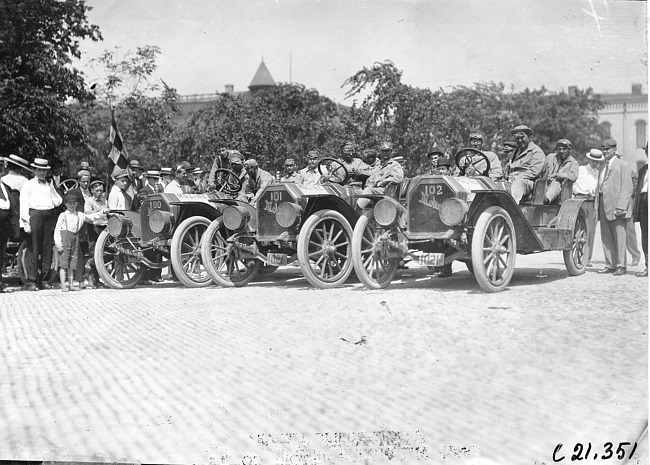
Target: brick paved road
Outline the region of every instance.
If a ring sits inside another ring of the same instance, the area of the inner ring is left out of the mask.
[[[444,280],[427,278],[426,269],[405,270],[387,291],[367,291],[354,281],[335,291],[310,289],[296,267],[281,270],[241,289],[187,289],[171,283],[142,287],[129,291],[99,290],[63,294],[59,291],[14,292],[0,296],[0,459],[32,459],[188,463],[346,463],[551,464],[557,443],[565,444],[558,455],[568,464],[575,442],[592,443],[592,451],[602,454],[604,442],[635,441],[647,422],[648,282],[630,275],[617,278],[594,273],[602,264],[602,254],[595,253],[596,266],[581,277],[568,278],[559,252],[517,258],[517,271],[509,289],[499,294],[483,294],[462,264],[455,265],[455,276]],[[642,463],[647,463],[647,447],[639,447],[635,454]]]

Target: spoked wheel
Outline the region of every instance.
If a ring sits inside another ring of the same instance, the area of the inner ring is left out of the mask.
[[[345,282],[352,272],[351,247],[352,229],[345,217],[336,211],[330,210],[321,210],[311,215],[304,223],[298,236],[297,251],[298,261],[303,274],[312,285],[318,288],[324,289],[337,287]]]
[[[475,278],[482,289],[487,292],[499,292],[507,287],[514,273],[516,253],[516,236],[512,221],[508,213],[501,207],[493,206],[481,213],[474,229],[471,246],[472,264]]]
[[[205,232],[202,240],[201,249],[202,259],[208,273],[212,280],[219,285],[226,287],[242,287],[252,281],[259,271],[260,265],[260,261],[248,258],[240,258],[239,251],[234,245],[226,243],[227,231],[223,224],[223,220],[220,218],[211,223]]]
[[[581,210],[577,216],[571,248],[563,251],[564,263],[570,276],[577,276],[585,273],[588,255],[588,245],[589,241],[586,217],[586,214]]]
[[[386,288],[393,280],[399,265],[400,258],[382,259],[380,252],[377,248],[380,236],[386,232],[381,226],[377,224],[373,218],[363,215],[358,219],[353,233],[352,244],[352,256],[355,272],[360,281],[367,287],[373,289],[379,289]],[[396,241],[397,237],[391,237]]]
[[[205,217],[195,216],[185,219],[176,229],[173,235],[171,245],[171,260],[173,269],[180,282],[188,287],[204,287],[210,285],[212,281],[201,259],[201,239],[211,221]]]
[[[104,283],[108,286],[114,289],[132,289],[141,281],[147,268],[140,263],[137,263],[135,257],[131,257],[119,251],[120,248],[131,249],[135,247],[125,238],[115,238],[109,234],[107,230],[103,230],[99,235],[95,246],[94,257],[96,267],[99,275]]]

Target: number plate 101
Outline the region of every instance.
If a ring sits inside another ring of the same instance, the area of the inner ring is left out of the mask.
[[[421,253],[423,254],[418,254],[415,258],[418,264],[422,265],[433,266],[444,266],[444,261],[445,253]]]

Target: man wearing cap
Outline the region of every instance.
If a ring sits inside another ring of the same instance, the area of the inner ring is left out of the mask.
[[[556,143],[556,152],[546,156],[542,176],[546,176],[547,184],[544,203],[547,204],[553,203],[560,195],[564,184],[570,182],[575,182],[579,173],[579,164],[571,154],[572,143],[567,139],[559,139]]]
[[[431,151],[426,154],[429,164],[426,170],[426,174],[438,174],[438,163],[441,158],[445,156],[444,150],[440,147],[433,147]]]
[[[641,240],[645,263],[645,267],[644,271],[637,273],[637,277],[648,277],[648,178],[647,174],[648,166],[648,144],[646,143],[643,149],[646,157],[646,163],[639,169],[638,176],[638,181],[634,200],[633,217],[633,222],[639,222],[641,229]]]
[[[404,178],[404,174],[402,166],[392,158],[393,152],[391,142],[383,142],[380,146],[380,153],[381,161],[380,165],[373,170],[366,183],[366,185],[361,194],[383,194],[387,185],[401,183]],[[364,198],[357,199],[357,205],[361,208],[365,208],[371,200]]]
[[[632,216],[633,203],[632,198],[633,187],[632,182],[632,171],[628,164],[616,156],[616,141],[612,139],[606,139],[601,146],[606,161],[600,169],[595,206],[601,226],[601,236],[606,265],[603,270],[597,272],[601,274],[611,273],[615,276],[620,276],[626,274],[626,226]]]
[[[267,186],[273,183],[274,179],[271,174],[259,168],[257,161],[254,159],[247,159],[244,165],[247,174],[247,178],[244,186],[243,193],[239,198],[242,200],[247,200],[254,207]]]
[[[578,176],[573,186],[573,194],[575,198],[589,199],[594,200],[598,182],[599,170],[600,166],[605,160],[604,156],[601,150],[596,149],[592,149],[586,155],[588,163],[587,165],[579,167]],[[592,266],[591,261],[593,250],[597,220],[596,211],[587,218],[589,233],[589,251],[587,263],[588,268]]]
[[[520,202],[523,196],[532,193],[534,182],[542,173],[545,159],[545,155],[541,148],[534,144],[530,139],[533,133],[532,129],[524,125],[521,125],[514,128],[511,132],[517,144],[517,147],[506,167],[507,177],[511,184],[511,193],[516,203]]]
[[[144,185],[144,168],[140,164],[138,160],[134,159],[129,161],[129,165],[133,174],[133,178],[132,180],[133,186],[132,186],[134,196]]]
[[[54,232],[58,216],[56,209],[62,204],[62,199],[52,181],[47,181],[46,178],[51,168],[47,159],[36,158],[31,165],[34,169],[35,177],[24,184],[20,194],[20,221],[25,233],[32,235],[27,245],[30,255],[31,265],[27,268],[26,285],[27,290],[35,291],[39,288],[48,289],[52,287],[46,282],[50,276],[50,271],[52,259]]]
[[[208,177],[207,184],[209,189],[213,189],[219,184],[218,180],[215,180],[215,174],[218,169],[230,169],[230,154],[232,151],[222,147],[219,151],[218,155],[214,156],[213,161]],[[243,163],[243,157],[242,160]]]
[[[487,159],[489,163],[489,167],[488,176],[493,180],[500,180],[503,176],[502,166],[497,154],[491,151],[482,150],[484,139],[482,134],[478,132],[472,132],[469,136],[469,146],[481,152]],[[470,165],[465,169],[465,175],[474,176],[480,175],[488,168],[485,164],[485,159],[476,153],[472,158]]]
[[[187,193],[191,192],[191,188],[192,187],[188,186],[187,174],[192,168],[188,161],[184,161],[176,166],[174,174],[174,179],[165,187],[164,192],[178,194]]]
[[[318,169],[318,166],[320,158],[320,154],[318,150],[312,150],[308,152],[307,159],[308,166],[299,171],[299,174],[301,177],[302,184],[309,185],[320,184],[322,176]],[[328,175],[328,171],[324,171],[324,175]],[[322,170],[327,170],[323,165]]]
[[[296,170],[296,163],[293,158],[289,158],[285,160],[284,167],[285,172],[282,176],[279,181],[281,183],[302,183],[302,178],[300,174]]]
[[[348,177],[346,184],[358,187],[359,194],[361,191],[361,182],[362,178],[367,178],[370,174],[370,169],[368,165],[364,163],[361,159],[354,157],[354,146],[351,142],[347,142],[343,148],[342,154],[338,161],[348,172]],[[340,183],[343,181],[344,173],[342,169],[335,164],[332,170],[324,179],[326,181]]]

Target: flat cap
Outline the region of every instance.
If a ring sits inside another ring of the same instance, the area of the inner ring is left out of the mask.
[[[285,166],[290,165],[294,165],[296,164],[294,159],[293,158],[289,158],[287,159],[286,159],[284,164]]]
[[[125,170],[124,170],[113,176],[114,181],[115,180],[124,178],[128,178],[128,172]]]
[[[427,158],[431,158],[434,155],[444,155],[444,150],[440,147],[433,147],[426,155]]]
[[[519,132],[523,132],[529,134],[527,135],[531,135],[533,134],[533,130],[527,126],[525,125],[521,125],[517,126],[511,130],[511,134],[515,134]]]
[[[475,139],[484,140],[484,138],[482,134],[478,132],[471,132],[469,135],[469,139]]]
[[[132,168],[140,168],[140,164],[138,160],[137,160],[134,159],[129,161],[129,166]]]
[[[566,139],[562,138],[564,139],[559,139],[556,143],[556,148],[559,147],[565,147],[571,149],[572,147],[572,146],[571,142],[567,139]]]
[[[242,155],[239,151],[235,150],[231,150],[228,157],[230,164],[234,163],[241,164],[243,163],[243,157]]]
[[[601,145],[601,147],[609,148],[616,147],[617,147],[617,141],[611,138],[610,139],[606,139]]]
[[[384,151],[389,151],[393,149],[393,145],[391,142],[385,141],[380,144],[379,150]]]
[[[354,144],[351,142],[346,142],[343,148],[344,151],[349,150],[351,151],[354,150]]]
[[[90,178],[91,177],[91,173],[87,170],[82,169],[77,174],[77,176],[80,180],[82,177],[86,177]]]
[[[507,141],[503,143],[504,148],[507,147],[514,149],[518,147],[518,145],[516,142],[512,141]]]
[[[257,167],[258,165],[257,161],[256,160],[251,158],[251,159],[246,160],[244,164],[247,167]]]
[[[188,161],[184,161],[177,165],[177,166],[175,171],[177,172],[181,170],[182,169],[186,171],[188,171],[192,169],[191,165]]]

